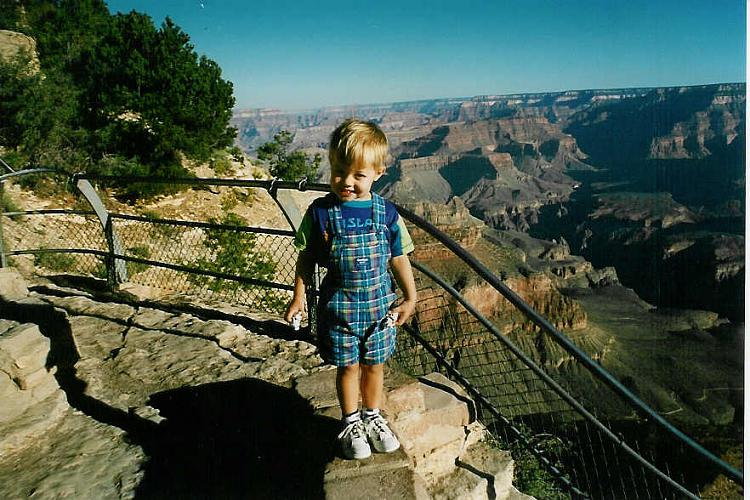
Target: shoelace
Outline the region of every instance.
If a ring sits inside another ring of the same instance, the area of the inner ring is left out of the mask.
[[[364,439],[363,427],[361,419],[360,421],[353,422],[347,425],[341,433],[340,436],[342,438],[348,438],[351,436],[352,440],[357,439]]]
[[[368,419],[376,429],[379,435],[391,435],[392,431],[387,427],[387,420],[380,415],[375,416]]]

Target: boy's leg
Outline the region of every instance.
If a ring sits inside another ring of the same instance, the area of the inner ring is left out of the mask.
[[[400,443],[389,427],[387,422],[380,414],[379,409],[382,398],[384,378],[384,363],[372,365],[361,364],[362,377],[361,386],[364,410],[363,414],[365,430],[375,450],[379,452],[392,452],[400,447]]]
[[[384,378],[384,364],[367,365],[365,364],[360,365],[361,369],[361,392],[364,407],[372,409],[380,408],[383,390]]]
[[[349,366],[337,368],[336,384],[337,394],[343,416],[348,415],[358,410],[360,376],[360,365],[357,364]]]

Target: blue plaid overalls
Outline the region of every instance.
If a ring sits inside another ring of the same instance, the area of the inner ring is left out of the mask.
[[[321,353],[326,360],[338,366],[348,366],[358,363],[371,365],[385,362],[395,351],[396,327],[382,327],[381,322],[396,298],[388,271],[388,264],[391,254],[386,221],[384,200],[378,195],[373,193],[373,224],[367,232],[355,233],[346,230],[339,202],[328,209],[329,225],[332,231],[327,275],[321,287],[321,299],[319,305],[319,332]]]

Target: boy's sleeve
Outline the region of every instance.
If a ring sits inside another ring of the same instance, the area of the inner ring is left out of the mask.
[[[297,231],[293,242],[295,247],[300,251],[307,249],[310,245],[313,237],[313,230],[314,224],[312,212],[312,206],[306,212]]]
[[[413,241],[402,218],[397,215],[396,223],[390,226],[391,236],[391,256],[396,257],[409,254],[415,250]]]

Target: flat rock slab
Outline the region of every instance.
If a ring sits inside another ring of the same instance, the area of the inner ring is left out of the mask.
[[[338,400],[336,394],[336,385],[335,387],[336,372],[335,368],[322,370],[310,375],[296,379],[294,388],[299,395],[309,402],[315,410],[320,410],[333,407],[338,408]]]
[[[388,500],[392,499],[415,500],[425,500],[429,498],[425,491],[415,487],[414,472],[406,468],[396,469],[385,474],[348,478],[324,485],[325,496],[326,500],[372,500],[379,499]]]
[[[67,415],[60,425],[46,434],[31,446],[15,454],[0,457],[0,498],[133,498],[142,475],[141,467],[146,458],[140,447],[126,443],[124,431],[102,424],[78,412]]]
[[[127,322],[135,313],[135,308],[125,304],[115,303],[104,303],[95,301],[90,298],[82,296],[64,297],[36,295],[47,302],[55,306],[65,310],[72,315],[84,315],[98,317],[121,322]]]
[[[326,468],[324,475],[326,481],[380,474],[410,466],[410,460],[403,450],[399,449],[392,453],[377,453],[373,452],[371,456],[365,459],[359,460],[350,460],[341,458],[337,458],[330,462]]]
[[[158,331],[129,328],[120,347],[108,352],[106,348],[99,349],[99,357],[82,358],[76,365],[78,376],[87,383],[86,394],[120,409],[145,406],[150,395],[156,392],[182,387],[235,379],[251,376],[258,371],[257,364],[243,363],[219,347],[216,343],[206,339],[165,334]],[[90,346],[88,352],[93,354],[100,345],[92,336],[103,336],[103,342],[109,345],[116,345],[116,338],[122,335],[121,325],[110,323],[111,333],[103,328],[98,331],[90,328],[91,318],[76,318],[70,322],[77,345]]]

